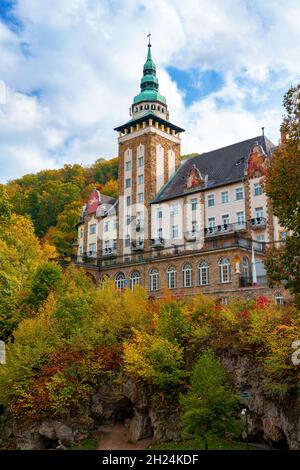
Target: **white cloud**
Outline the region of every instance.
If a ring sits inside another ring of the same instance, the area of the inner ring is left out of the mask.
[[[128,119],[128,110],[134,95],[138,93],[141,74],[146,52],[146,33],[152,32],[153,53],[157,66],[161,93],[166,96],[172,121],[188,129],[183,136],[183,152],[208,150],[259,134],[261,126],[265,125],[267,134],[277,142],[281,112],[281,95],[293,81],[299,79],[298,59],[300,55],[300,3],[295,0],[261,1],[233,0],[155,0],[151,2],[144,0],[97,1],[93,0],[42,0],[19,0],[15,7],[15,14],[23,27],[15,33],[0,21],[0,80],[4,81],[9,90],[7,104],[0,104],[0,179],[3,180],[43,168],[60,166],[65,162],[91,163],[100,156],[111,157],[117,154],[117,137],[112,128]],[[183,93],[167,73],[168,66],[186,69],[215,70],[224,75],[224,85],[220,90],[185,107]]]

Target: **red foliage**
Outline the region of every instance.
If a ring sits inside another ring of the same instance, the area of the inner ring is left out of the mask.
[[[261,296],[256,299],[256,304],[255,302],[254,308],[266,308],[270,303],[270,302],[268,298],[264,296]]]

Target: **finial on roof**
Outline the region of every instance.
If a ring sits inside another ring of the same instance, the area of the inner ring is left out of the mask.
[[[146,36],[149,38],[148,47],[151,47],[151,42],[150,41],[151,37],[151,33],[150,33]]]
[[[262,136],[264,136],[264,129],[266,128],[262,127],[261,126],[262,132]]]

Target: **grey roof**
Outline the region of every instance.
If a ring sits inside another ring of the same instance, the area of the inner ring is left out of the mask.
[[[106,194],[101,193],[101,203],[104,204],[114,205],[117,200],[116,198],[110,196],[104,195]]]
[[[224,147],[192,157],[184,161],[175,174],[164,186],[153,200],[152,203],[156,203],[165,200],[174,198],[188,193],[201,191],[239,181],[243,180],[248,158],[253,147],[257,142],[263,149],[269,158],[276,147],[266,136],[261,135],[256,137]],[[196,165],[203,177],[207,177],[207,184],[205,188],[189,190],[186,189],[186,180],[192,165]]]

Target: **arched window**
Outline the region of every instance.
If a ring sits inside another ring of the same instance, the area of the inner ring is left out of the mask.
[[[170,266],[167,271],[167,286],[169,289],[173,289],[177,288],[177,271],[175,267],[174,266]]]
[[[145,110],[149,110],[149,104],[146,104],[145,106]]]
[[[184,264],[182,270],[182,283],[183,287],[192,287],[192,268],[190,264]]]
[[[149,290],[152,291],[157,291],[158,289],[159,274],[157,269],[151,269],[149,273]]]
[[[280,293],[282,292],[276,292],[275,297],[275,303],[278,305],[282,305],[284,303],[284,299],[282,294]]]
[[[135,285],[140,285],[141,277],[140,272],[138,271],[134,271],[130,273],[130,287],[132,290]]]
[[[125,276],[124,273],[121,272],[117,274],[115,278],[115,285],[118,289],[122,289],[125,288],[126,282]]]
[[[206,261],[202,261],[204,262],[199,263],[198,268],[198,284],[201,285],[208,285],[209,283],[209,266],[207,262]]]
[[[231,270],[230,261],[226,258],[221,258],[219,261],[218,265],[219,267],[219,282],[222,283],[226,283],[231,281]]]
[[[140,105],[140,110],[143,110],[143,105]]]
[[[151,110],[155,110],[156,108],[154,104],[151,105]]]
[[[243,277],[245,278],[249,278],[249,261],[248,257],[244,257],[243,260]]]

